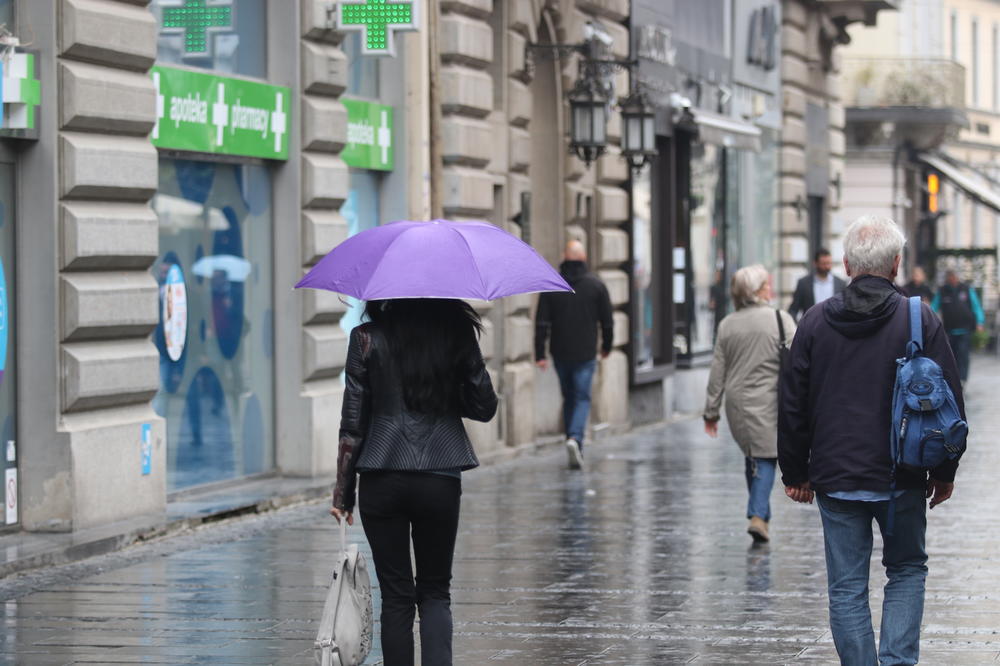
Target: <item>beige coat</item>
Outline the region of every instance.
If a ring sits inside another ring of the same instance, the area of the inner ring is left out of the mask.
[[[777,435],[779,356],[779,332],[774,308],[758,305],[744,308],[725,317],[719,326],[708,387],[704,419],[718,420],[724,393],[726,413],[731,433],[745,455],[760,458],[777,458]],[[781,311],[787,342],[790,346],[796,325],[788,313]]]

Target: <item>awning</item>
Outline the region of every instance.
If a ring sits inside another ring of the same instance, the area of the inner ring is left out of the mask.
[[[761,149],[761,131],[759,127],[732,117],[692,108],[691,111],[699,130],[699,138],[704,142],[732,148],[752,150],[758,153]]]
[[[972,169],[957,166],[938,156],[927,153],[918,153],[917,159],[935,170],[974,199],[1000,213],[1000,189],[981,174]]]

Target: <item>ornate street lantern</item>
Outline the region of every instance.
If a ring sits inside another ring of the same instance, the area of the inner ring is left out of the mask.
[[[587,166],[605,152],[607,140],[606,130],[609,101],[597,77],[582,75],[567,96],[570,106],[570,148]]]
[[[639,90],[635,90],[627,97],[620,100],[619,105],[623,122],[622,145],[622,154],[634,170],[638,171],[656,155],[655,140],[654,111],[645,94]]]

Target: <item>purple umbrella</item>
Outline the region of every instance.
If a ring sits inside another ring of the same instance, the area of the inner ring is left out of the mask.
[[[514,236],[493,225],[482,222],[458,222],[435,220],[430,222],[403,221],[391,223],[361,232],[336,246],[301,279],[295,286],[328,290],[366,300],[401,298],[453,298],[491,300],[515,294],[548,291],[573,291],[563,278],[530,246]]]

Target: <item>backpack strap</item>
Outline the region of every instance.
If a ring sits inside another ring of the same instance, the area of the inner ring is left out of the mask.
[[[911,358],[918,353],[922,353],[923,349],[922,330],[922,319],[921,300],[919,296],[908,297],[909,305],[910,333],[910,338],[907,344],[906,352],[907,358]]]

